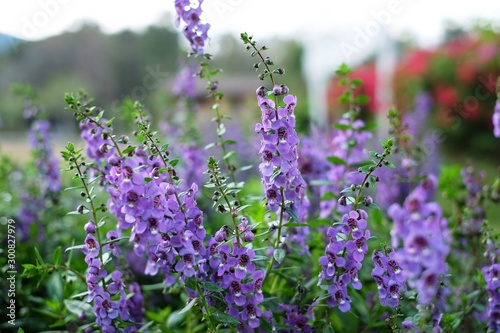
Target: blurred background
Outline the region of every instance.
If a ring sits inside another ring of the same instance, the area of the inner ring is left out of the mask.
[[[211,25],[208,52],[214,54],[214,64],[224,70],[219,76],[220,90],[226,96],[222,104],[223,112],[237,117],[232,125],[244,124],[238,134],[251,135],[254,122],[261,115],[254,101],[255,89],[261,84],[252,67],[253,61],[238,38],[244,30],[271,48],[269,54],[276,64],[286,69],[284,81],[299,99],[298,108],[299,130],[306,132],[310,123],[323,125],[336,119],[343,111],[336,101],[341,92],[333,72],[343,61],[355,69],[352,75],[366,82],[361,92],[371,99],[363,109],[363,118],[377,122],[383,137],[386,112],[390,106],[396,106],[403,112],[414,110],[417,97],[428,96],[429,117],[423,120],[436,128],[433,140],[445,147],[443,154],[452,161],[472,158],[488,164],[497,158],[492,130],[491,116],[496,97],[495,86],[500,70],[500,3],[486,0],[460,3],[454,1],[366,0],[335,2],[325,0],[312,2],[220,0],[206,0],[202,6]],[[55,144],[61,146],[78,136],[76,123],[71,112],[65,110],[63,93],[84,88],[107,112],[108,117],[124,118],[120,106],[121,100],[128,96],[145,104],[157,124],[173,124],[184,119],[182,108],[172,93],[179,70],[184,66],[188,44],[174,26],[175,17],[173,1],[116,2],[53,0],[4,1],[0,16],[0,152],[21,159],[30,157],[25,133],[30,124],[23,116],[23,101],[8,89],[13,82],[30,83],[38,93],[38,102],[46,108]],[[197,119],[201,132],[209,137],[215,128],[207,121],[213,116],[203,80],[198,80],[196,89]]]

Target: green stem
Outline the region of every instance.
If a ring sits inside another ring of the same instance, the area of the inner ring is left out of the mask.
[[[232,213],[233,211],[233,207],[231,204],[230,200],[228,199],[221,182],[217,175],[217,173],[214,169],[213,176],[214,174],[214,180],[218,188],[228,207],[231,218],[235,232],[237,241],[237,246],[241,248],[241,237],[235,218]]]
[[[283,189],[280,189],[280,193],[282,198],[280,213],[277,235],[273,249],[275,251],[279,248],[282,230],[284,217],[284,213],[285,205]],[[266,275],[264,279],[269,275],[274,265],[276,260],[275,259],[274,253],[273,251],[273,256],[269,265],[266,271]]]
[[[199,294],[200,300],[202,302],[202,306],[205,308],[205,312],[204,317],[207,318],[208,318],[209,325],[212,330],[212,332],[216,332],[217,331],[216,326],[209,312],[209,308],[199,283],[196,283],[197,287],[197,290]]]
[[[82,183],[87,197],[91,207],[91,210],[93,218],[93,222],[96,227],[96,233],[97,239],[99,246],[99,258],[103,266],[104,264],[103,255],[102,251],[101,236],[99,230],[97,226],[97,211],[94,204],[93,200],[92,200],[90,191],[87,184],[85,180],[85,177],[76,159],[73,154],[73,158],[75,158],[74,163],[79,175],[79,177]],[[103,287],[106,291],[106,282],[104,278],[102,278],[103,286]]]

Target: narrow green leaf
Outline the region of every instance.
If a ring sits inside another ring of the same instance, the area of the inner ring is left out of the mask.
[[[281,263],[283,260],[285,256],[285,251],[283,249],[277,248],[279,249],[275,249],[274,254],[274,259],[279,263]]]
[[[72,246],[65,249],[65,253],[66,252],[77,249],[81,249],[86,245],[82,244],[80,245]]]
[[[37,248],[38,247],[34,247],[35,255],[40,264],[44,265],[45,263],[40,254]]]
[[[216,284],[209,281],[205,281],[207,282],[202,283],[202,287],[207,290],[209,291],[216,292],[221,292],[225,290],[221,288],[221,287]]]
[[[352,126],[351,125],[336,123],[332,125],[333,130],[334,129],[343,130],[348,130],[352,129]]]
[[[337,199],[338,197],[339,196],[330,191],[329,191],[325,193],[324,193],[322,197],[321,196],[321,201],[331,200],[333,199]]]
[[[54,265],[58,265],[60,263],[61,257],[61,248],[59,245],[55,251],[53,257],[53,263]]]
[[[79,315],[83,313],[90,315],[92,314],[92,307],[89,303],[77,300],[64,300],[64,303],[67,308],[70,312],[74,314]]]
[[[373,203],[372,203],[367,207],[375,209],[380,210],[380,208],[377,204]]]
[[[196,301],[198,301],[198,298],[196,298],[192,299],[188,304],[187,303],[185,307],[178,312],[178,314],[180,314],[184,313],[188,311],[195,305]]]
[[[334,156],[328,156],[326,159],[326,160],[335,165],[346,165],[347,163],[342,159],[338,157]]]
[[[215,312],[211,314],[212,320],[213,318],[216,322],[224,324],[238,324],[239,322],[239,320],[238,320],[232,316],[223,312],[217,311],[215,311]]]

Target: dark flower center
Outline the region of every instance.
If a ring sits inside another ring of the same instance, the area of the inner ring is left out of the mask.
[[[132,191],[131,191],[127,193],[127,201],[133,203],[137,201],[139,196],[138,195],[136,192]]]
[[[231,290],[235,293],[239,293],[240,291],[240,284],[236,281],[232,281],[230,287],[231,285]]]
[[[262,153],[262,158],[263,156],[264,161],[268,162],[272,160],[273,156],[273,154],[269,151],[267,150]]]
[[[239,261],[240,266],[241,266],[245,267],[248,263],[250,260],[249,256],[246,254],[242,254]]]
[[[268,198],[273,199],[277,198],[277,192],[273,189],[271,189],[267,191],[268,197]]]
[[[347,221],[347,225],[352,229],[356,229],[357,227],[357,221],[353,218],[349,218]]]
[[[286,136],[286,132],[287,132],[285,127],[280,127],[277,132],[278,136],[280,140],[284,140],[285,136]]]

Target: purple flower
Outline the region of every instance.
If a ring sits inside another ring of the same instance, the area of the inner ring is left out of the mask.
[[[94,307],[93,309],[96,316],[96,324],[102,327],[104,332],[115,332],[115,328],[113,324],[113,320],[119,316],[119,303],[115,301],[111,301],[109,293],[103,292],[96,295],[94,299]]]
[[[500,100],[497,100],[496,104],[495,105],[494,112],[492,118],[492,120],[494,128],[494,135],[496,138],[500,138]]]
[[[340,311],[345,312],[349,311],[351,307],[350,303],[352,301],[351,300],[347,293],[347,290],[344,285],[344,287],[342,287],[337,284],[333,284],[329,286],[328,291],[330,295],[331,293],[331,297],[327,299],[328,306],[329,305],[333,307],[338,306],[340,310]]]
[[[51,124],[46,120],[35,119],[31,125],[28,135],[29,142],[33,153],[37,170],[37,176],[39,181],[33,182],[29,185],[28,189],[21,192],[21,204],[19,209],[20,231],[21,235],[24,240],[28,239],[31,225],[40,219],[43,212],[50,207],[50,203],[57,199],[61,188],[61,184],[59,166],[59,161],[54,154],[50,141],[49,129]],[[43,237],[43,229],[39,227],[39,231],[38,238]]]
[[[280,304],[278,309],[285,312],[284,323],[293,328],[286,331],[288,332],[295,333],[305,332],[307,333],[313,331],[311,326],[308,324],[309,318],[301,313],[299,307],[296,305]]]
[[[82,247],[82,251],[86,256],[86,258],[95,258],[99,255],[100,247],[99,243],[97,241],[93,235],[89,234],[88,234],[85,240],[85,243],[83,249]]]
[[[194,63],[186,63],[182,65],[175,79],[174,85],[172,89],[172,93],[176,96],[184,97],[190,99],[194,98],[196,95],[196,68]]]
[[[262,112],[262,123],[258,123],[255,127],[255,131],[261,135],[261,147],[260,152],[262,160],[259,167],[266,198],[266,205],[269,210],[275,212],[288,209],[294,211],[292,215],[284,212],[287,221],[293,217],[304,223],[307,217],[309,202],[306,196],[306,184],[298,168],[298,149],[299,139],[295,129],[295,120],[294,109],[297,103],[297,98],[292,95],[284,96],[282,105],[275,105],[275,102],[262,95],[263,88],[258,88],[257,93],[257,100]],[[308,226],[291,228],[289,241],[298,245],[300,253],[308,253],[308,248],[305,240],[309,232]],[[280,94],[289,90],[284,86],[280,87]]]
[[[208,31],[211,25],[207,23],[203,23],[202,16],[202,11],[201,6],[204,0],[197,0],[193,1],[189,0],[175,0],[174,2],[177,15],[175,24],[178,28],[183,22],[182,30],[184,35],[189,42],[193,51],[201,55],[205,52],[203,49],[208,38]]]
[[[447,221],[442,218],[440,206],[433,202],[427,202],[429,198],[427,191],[433,185],[425,181],[413,190],[406,199],[403,206],[396,204],[391,205],[388,214],[395,224],[391,233],[393,239],[392,244],[396,249],[395,254],[391,253],[388,263],[388,273],[392,279],[402,283],[403,277],[397,273],[401,271],[408,280],[409,286],[416,289],[418,293],[418,300],[420,304],[428,304],[438,295],[439,279],[447,273],[446,257],[449,251],[449,245]],[[402,241],[403,247],[399,246]]]

